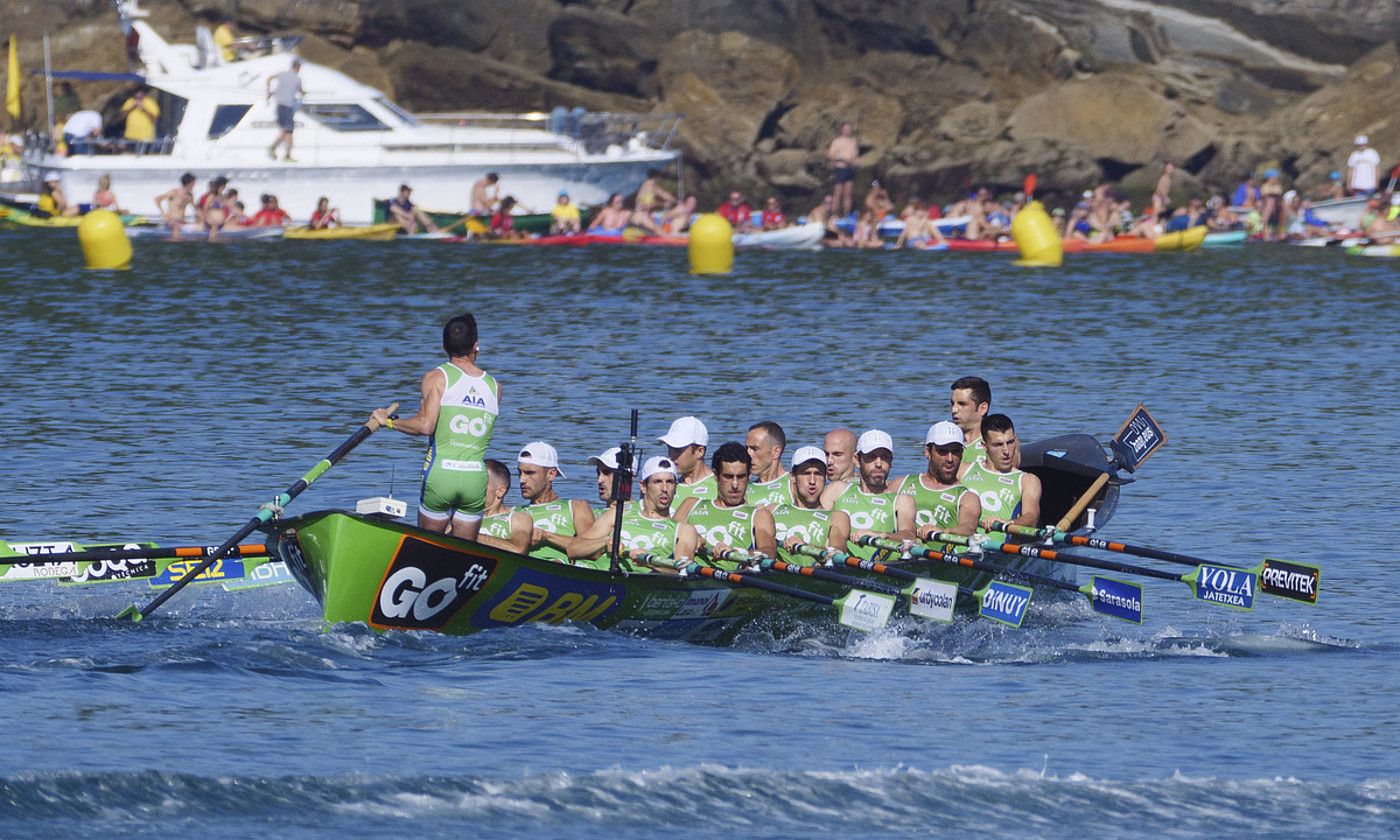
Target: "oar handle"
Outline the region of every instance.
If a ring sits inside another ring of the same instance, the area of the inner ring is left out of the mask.
[[[896,596],[902,594],[902,590],[897,587],[840,574],[824,568],[792,564],[785,561],[765,558],[759,562],[762,568],[831,582],[854,588]]]
[[[364,425],[371,433],[384,425],[372,417]],[[393,415],[397,410],[400,404],[396,400],[383,409],[386,415]]]
[[[1099,475],[1085,492],[1056,524],[1056,530],[1063,531],[1068,529],[1076,519],[1080,516],[1109,480],[1109,474],[1105,472]]]
[[[1029,538],[1038,540],[1047,539],[1057,542],[1065,541],[1065,532],[1055,527],[1038,528],[1030,526],[1019,525],[999,520],[991,522],[991,529],[997,531],[1011,535]]]

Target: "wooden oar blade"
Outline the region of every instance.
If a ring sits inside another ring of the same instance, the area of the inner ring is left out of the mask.
[[[1019,628],[1023,621],[1032,593],[1032,588],[994,579],[983,589],[977,590],[975,594],[979,602],[979,615],[988,619]]]
[[[1081,589],[1089,598],[1094,611],[1136,624],[1142,624],[1142,589],[1140,585],[1095,575],[1087,586]]]
[[[872,632],[886,626],[893,611],[896,601],[894,596],[862,590],[851,590],[847,595],[837,599],[833,604],[838,607],[838,620],[843,625],[866,632]]]
[[[1257,570],[1260,591],[1274,596],[1316,605],[1320,591],[1320,567],[1316,565],[1265,558]]]
[[[923,577],[918,577],[912,585],[908,596],[910,613],[921,618],[944,623],[951,623],[954,618],[954,609],[956,604],[957,588],[955,584]]]
[[[1197,599],[1238,610],[1248,611],[1254,608],[1254,597],[1258,587],[1259,575],[1253,570],[1214,564],[1202,564],[1194,571],[1180,578],[1189,585]]]

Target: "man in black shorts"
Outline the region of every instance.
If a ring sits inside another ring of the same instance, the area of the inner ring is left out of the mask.
[[[295,162],[291,156],[292,150],[295,112],[300,105],[304,91],[299,74],[301,63],[299,59],[294,59],[290,69],[269,78],[267,86],[267,99],[270,103],[276,96],[276,115],[280,132],[273,144],[268,149],[268,154],[271,159],[276,160],[276,148],[285,142],[285,162]]]
[[[859,149],[852,124],[848,122],[842,124],[838,137],[834,138],[829,147],[827,157],[833,171],[833,199],[834,209],[842,218],[851,212],[853,200],[852,195],[856,166],[859,155]]]

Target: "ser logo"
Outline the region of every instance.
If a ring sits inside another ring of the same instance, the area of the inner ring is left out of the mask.
[[[406,535],[395,555],[377,592],[369,621],[370,626],[380,629],[440,629],[485,586],[496,566],[496,560],[468,554]]]

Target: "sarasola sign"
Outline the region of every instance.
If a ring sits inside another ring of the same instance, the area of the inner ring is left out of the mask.
[[[475,555],[406,535],[402,540],[379,586],[368,623],[376,629],[440,630],[484,587],[496,568],[496,561],[488,557]]]
[[[605,616],[618,606],[625,592],[620,585],[604,581],[595,582],[552,575],[526,568],[519,568],[495,594],[478,608],[472,618],[472,624],[481,627],[506,626],[529,622],[542,622],[556,624],[566,621],[589,622]]]

